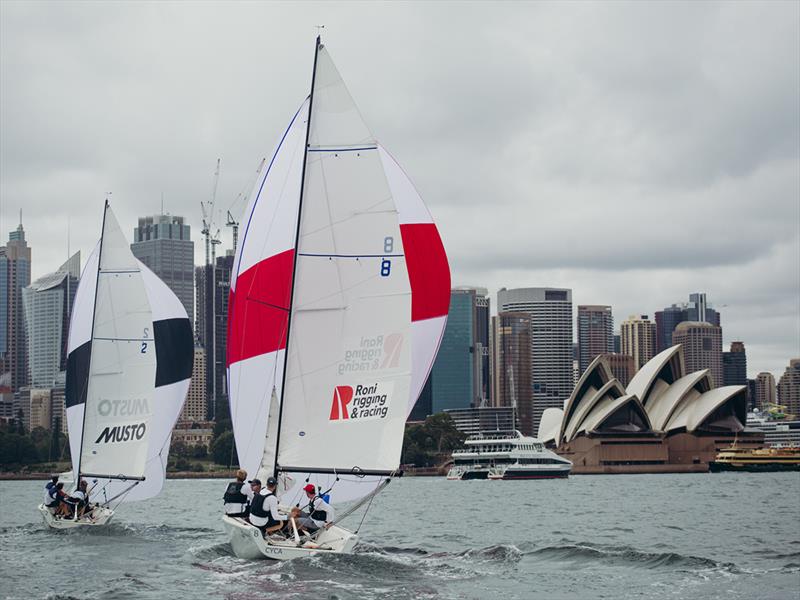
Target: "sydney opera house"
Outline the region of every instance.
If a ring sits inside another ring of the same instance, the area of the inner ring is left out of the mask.
[[[602,355],[596,358],[584,372],[563,409],[549,408],[543,414],[538,437],[574,464],[573,473],[618,473],[705,472],[719,450],[735,442],[742,448],[762,446],[763,433],[743,430],[746,420],[746,386],[714,387],[709,369],[686,373],[682,346],[677,344],[656,355],[637,372],[626,388],[615,378]]]

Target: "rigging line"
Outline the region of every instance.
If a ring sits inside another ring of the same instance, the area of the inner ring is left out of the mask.
[[[404,257],[404,254],[358,254],[360,255],[352,254],[333,254],[311,253],[299,253],[299,256],[314,257],[337,258],[354,258],[357,260],[361,258],[381,258]]]
[[[371,214],[390,213],[398,213],[396,207],[392,203],[390,209],[382,210],[373,210],[381,205],[392,201],[393,198],[390,193],[389,196],[378,201],[366,207],[362,210],[350,212],[349,214],[335,221],[333,221],[328,225],[322,226],[315,229],[310,229],[304,232],[304,236],[306,236],[330,229],[331,227],[348,221],[358,216]]]
[[[246,300],[254,302],[262,305],[280,310],[288,313],[290,308],[280,306],[264,301],[254,298],[249,295],[246,296]]]

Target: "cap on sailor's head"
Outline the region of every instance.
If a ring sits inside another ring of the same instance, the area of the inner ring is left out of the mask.
[[[315,493],[316,489],[314,485],[309,483],[310,484],[305,485],[303,489],[304,489],[305,492],[310,493]]]
[[[277,480],[273,477],[269,477],[267,480],[267,486],[272,486],[277,485]]]
[[[252,485],[256,485],[260,486],[262,485],[260,480],[256,478],[247,482]]]

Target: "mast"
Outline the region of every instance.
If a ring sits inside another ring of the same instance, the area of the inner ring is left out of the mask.
[[[109,204],[107,197],[104,204],[104,209],[103,220],[101,230],[101,235],[98,252],[98,264],[95,283],[94,304],[92,314],[92,323],[90,335],[90,347],[89,370],[86,385],[88,391],[89,382],[88,378],[91,377],[91,357],[93,353],[93,344],[95,327],[97,300],[97,294],[99,283],[99,277],[102,265],[102,254],[105,230],[106,216]],[[75,482],[76,489],[80,481],[80,470],[85,432],[86,414],[88,406],[88,398],[84,405],[81,433],[81,439],[77,461],[77,467],[75,475]]]
[[[285,390],[286,386],[286,374],[289,360],[289,349],[293,301],[295,288],[299,238],[301,226],[302,210],[310,131],[317,63],[321,39],[319,34],[315,42],[315,46],[308,114],[301,178],[299,203],[295,237],[292,273],[291,287],[287,318],[287,326],[285,356],[283,368],[281,390],[279,404],[273,475],[277,479],[278,469],[278,457]]]

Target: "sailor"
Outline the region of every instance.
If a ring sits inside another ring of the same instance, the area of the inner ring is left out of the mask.
[[[329,528],[335,519],[335,515],[334,510],[325,498],[317,494],[317,490],[313,484],[310,483],[304,486],[303,490],[309,503],[301,513],[298,522],[298,526],[309,531],[315,531],[321,527]]]
[[[266,491],[262,491],[260,479],[254,479],[249,482],[253,492],[253,497],[250,502],[249,522],[260,530],[265,537],[282,529],[285,525],[286,521],[280,518],[278,511],[278,500],[276,494],[277,481],[273,476],[267,479]]]
[[[53,490],[58,482],[58,476],[54,474],[49,482],[45,485],[43,504],[48,507],[48,503],[52,501],[53,497],[50,490]]]
[[[67,500],[67,503],[72,506],[74,511],[77,511],[77,516],[82,517],[88,506],[88,496],[87,491],[88,485],[86,480],[81,479],[79,483],[78,488]],[[74,512],[71,516],[74,516]]]
[[[228,484],[223,497],[224,503],[224,514],[231,517],[246,517],[249,509],[249,503],[253,495],[251,487],[245,483],[247,472],[242,469],[236,470],[236,480]]]
[[[49,482],[48,483],[45,490],[44,500],[43,504],[52,514],[56,514],[61,503],[59,492],[64,485],[57,482],[58,477],[52,477],[53,481]]]

